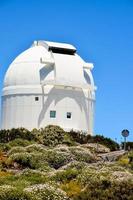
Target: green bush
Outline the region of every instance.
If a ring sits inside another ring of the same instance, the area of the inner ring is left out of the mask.
[[[112,140],[112,139],[105,137],[101,135],[95,135],[97,136],[92,136],[88,141],[88,142],[97,143],[104,145],[110,149],[112,151],[118,150],[119,148],[119,144]]]
[[[129,163],[133,164],[133,151],[132,151],[128,153]]]
[[[133,142],[129,141],[127,141],[126,144],[126,150],[133,150]],[[124,142],[122,142],[122,143],[121,146],[122,144],[122,149],[124,149]]]
[[[100,169],[102,170],[98,170],[97,167],[93,166],[87,166],[83,168],[82,167],[82,172],[78,175],[77,179],[80,184],[84,186],[86,186],[88,184],[92,184],[101,180],[106,180],[104,179],[111,180],[111,174],[110,176],[111,171],[110,173],[111,169],[110,171],[108,167],[106,171],[105,165],[104,167],[103,165],[104,169],[105,170]]]
[[[107,199],[116,200],[132,200],[133,196],[133,182],[124,181],[120,182],[114,181],[116,182],[112,182],[108,179],[105,179],[101,180],[97,180],[93,182],[90,183],[92,184],[88,184],[88,185],[79,195],[72,199],[77,200],[89,200],[87,199],[96,200],[103,200]]]
[[[2,185],[4,186],[0,186],[0,200],[25,200],[27,199],[24,199],[23,194],[23,192],[14,187],[13,187],[9,185]]]
[[[127,156],[122,156],[118,161],[118,163],[119,165],[124,167],[128,167],[129,163],[129,160]]]
[[[25,148],[20,146],[15,146],[17,147],[12,147],[11,150],[8,151],[8,156],[9,156],[16,153],[24,153],[25,152]]]
[[[31,168],[32,169],[42,168],[42,169],[47,165],[48,165],[53,168],[57,169],[60,167],[61,167],[66,164],[72,160],[71,154],[67,152],[62,152],[58,150],[54,149],[48,149],[44,146],[40,144],[33,144],[26,147],[13,147],[8,153],[9,157],[8,160],[12,163],[16,162],[17,163],[24,168],[27,167]]]
[[[112,139],[105,137],[101,135],[92,136],[90,135],[86,135],[86,133],[80,132],[79,131],[77,132],[72,130],[69,132],[67,133],[72,137],[74,141],[81,144],[92,143],[98,143],[104,145],[109,148],[110,148],[111,151],[118,150],[119,148],[119,144],[112,140]]]
[[[42,129],[41,132],[41,133],[43,137],[43,144],[47,146],[55,146],[59,144],[62,144],[63,142],[65,133],[63,129],[58,126],[50,125],[49,125],[44,128],[46,129]]]
[[[68,182],[76,178],[77,176],[78,174],[79,176],[79,171],[75,168],[71,168],[69,169],[64,170],[60,171],[57,171],[57,172],[52,178],[57,181],[62,182]]]
[[[34,143],[34,141],[30,141],[25,139],[20,138],[16,138],[18,139],[15,139],[7,143],[7,146],[8,144],[11,149],[11,147],[20,146],[25,147],[30,145]]]
[[[27,152],[37,152],[44,153],[45,154],[47,150],[47,149],[44,145],[40,144],[35,144],[37,143],[33,144],[32,144],[28,146],[25,148]]]
[[[68,200],[68,197],[67,197],[65,192],[64,192],[60,189],[49,184],[40,184],[38,185],[34,185],[29,187],[24,190],[25,196],[27,200]]]
[[[83,149],[84,148],[76,147],[72,147],[70,148],[69,148],[73,156],[74,160],[82,162],[91,163],[96,161],[96,159],[94,155],[89,152],[91,151],[87,150]]]
[[[10,174],[6,172],[5,171],[5,175],[1,176],[0,177],[0,186],[6,185],[10,185],[17,188],[18,190],[23,191],[24,188],[29,186],[35,184],[45,183],[49,181],[49,177],[47,176],[47,172],[51,170],[47,167],[48,168],[44,170],[46,171],[42,171],[38,169],[38,170],[29,169],[29,168],[24,169],[18,173],[14,175],[15,174]]]
[[[24,152],[22,153],[16,153],[11,155],[10,158],[13,162],[16,162],[21,166],[25,168],[28,167],[32,169],[35,169],[43,167],[45,164],[46,166],[46,162],[43,158],[43,154],[41,153],[32,153]]]
[[[35,184],[46,183],[49,179],[49,177],[47,177],[47,173],[46,172],[50,171],[50,169],[48,166],[45,170],[45,171],[30,169],[27,168],[22,171],[22,172],[15,176],[17,177],[19,181],[24,181],[28,184],[25,186],[29,186]]]
[[[28,130],[24,128],[18,128],[16,129],[14,128],[10,130],[0,130],[0,143],[6,143],[15,139],[19,138],[31,141],[31,140],[35,140],[36,139],[34,134]]]
[[[72,159],[70,154],[65,152],[60,152],[53,149],[54,150],[49,150],[47,151],[47,155],[45,155],[45,158],[48,163],[49,163],[50,167],[52,167],[56,169],[57,169],[70,162]]]
[[[69,134],[70,136],[74,141],[78,143],[83,144],[87,143],[91,137],[91,135],[86,135],[86,133],[85,133],[81,131],[82,132],[78,131],[78,132],[71,130],[72,131],[68,132],[68,136]]]
[[[64,190],[67,194],[67,196],[73,199],[73,197],[79,196],[81,192],[82,189],[80,185],[77,181],[73,180],[72,180],[69,182],[61,184],[61,186],[60,186],[62,190]]]

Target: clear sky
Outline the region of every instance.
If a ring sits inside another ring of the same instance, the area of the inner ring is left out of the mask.
[[[133,1],[131,0],[0,0],[0,94],[1,96],[2,84],[4,75],[9,65],[17,55],[29,47],[34,40],[47,40],[61,42],[71,43],[76,46],[81,57],[89,62],[93,62],[95,66],[93,73],[95,79],[95,83],[98,88],[96,95],[95,129],[95,134],[102,134],[113,139],[121,140],[121,136],[120,134],[122,129],[129,129],[130,133],[129,140],[133,140]]]

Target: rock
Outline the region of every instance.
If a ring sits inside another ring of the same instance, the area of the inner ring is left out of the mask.
[[[115,151],[107,153],[99,154],[99,158],[100,157],[105,161],[114,162],[112,161],[117,161],[120,157],[126,153],[124,150],[119,150],[121,151]]]
[[[91,150],[92,151],[99,153],[106,153],[110,152],[110,149],[106,147],[103,145],[96,143],[90,143],[81,145],[80,146],[84,147],[82,148],[87,148]]]
[[[115,180],[121,181],[125,180],[123,181],[129,180],[133,180],[133,175],[132,174],[128,172],[116,171],[112,173],[112,177],[113,176]]]

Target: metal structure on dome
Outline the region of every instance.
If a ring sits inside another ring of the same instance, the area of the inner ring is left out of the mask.
[[[69,44],[44,41],[35,41],[32,46],[21,54],[12,62],[7,71],[5,76],[2,99],[2,129],[9,129],[13,128],[24,127],[30,130],[34,128],[40,128],[50,124],[59,125],[67,131],[73,130],[86,132],[89,134],[93,134],[94,109],[95,99],[95,91],[96,89],[91,71],[93,68],[93,63],[87,63],[78,55],[75,47]]]

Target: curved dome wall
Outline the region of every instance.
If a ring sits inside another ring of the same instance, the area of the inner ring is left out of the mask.
[[[25,51],[16,58],[9,67],[5,76],[4,83],[2,101],[2,128],[6,129],[22,127],[29,129],[45,127],[46,125],[51,124],[59,125],[66,130],[81,130],[91,134],[93,133],[93,119],[95,95],[95,89],[94,82],[91,71],[93,65],[85,62],[77,55],[76,50],[72,45],[60,43],[56,43],[44,41],[38,41],[33,44],[32,47]]]

